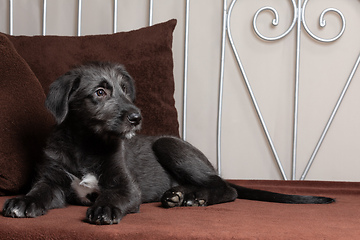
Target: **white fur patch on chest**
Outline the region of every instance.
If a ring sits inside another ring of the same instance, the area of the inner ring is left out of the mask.
[[[72,174],[68,173],[68,174],[72,180],[71,186],[74,191],[78,197],[80,201],[84,204],[88,204],[91,202],[87,197],[87,195],[96,192],[100,192],[100,189],[98,185],[98,180],[97,178],[94,174],[88,173],[82,177],[82,179],[77,178],[77,177]]]

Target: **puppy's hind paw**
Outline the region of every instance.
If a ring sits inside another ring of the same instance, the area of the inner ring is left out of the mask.
[[[165,208],[170,208],[175,207],[182,206],[184,201],[184,193],[183,193],[180,191],[168,191],[164,193],[161,200],[162,206]]]
[[[203,199],[191,198],[187,199],[184,202],[184,206],[207,206],[207,202]]]

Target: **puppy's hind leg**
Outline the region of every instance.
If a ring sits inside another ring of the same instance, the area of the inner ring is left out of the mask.
[[[153,143],[153,150],[159,162],[176,180],[180,185],[173,188],[165,192],[162,198],[162,203],[164,207],[186,206],[203,206],[232,201],[236,199],[237,193],[235,189],[231,187],[228,183],[218,176],[211,164],[202,152],[197,149],[190,144],[177,138],[169,137],[162,137]]]

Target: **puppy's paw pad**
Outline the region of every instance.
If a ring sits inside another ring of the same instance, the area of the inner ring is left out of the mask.
[[[199,202],[198,203],[199,205],[197,206],[206,206],[207,205],[205,200],[201,199],[197,201]]]
[[[184,206],[207,206],[207,204],[205,200],[201,199],[188,199],[184,201]]]
[[[183,204],[184,199],[184,195],[182,192],[178,191],[167,191],[163,196],[161,201],[164,208],[170,208],[180,206]]]

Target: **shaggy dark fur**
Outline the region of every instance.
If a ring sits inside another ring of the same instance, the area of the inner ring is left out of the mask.
[[[157,137],[134,135],[140,128],[142,117],[139,109],[134,105],[135,93],[133,80],[121,65],[109,63],[98,63],[81,66],[67,73],[55,81],[51,86],[45,105],[55,117],[57,125],[49,139],[45,151],[45,161],[38,171],[38,178],[29,193],[24,196],[8,200],[4,205],[3,214],[9,217],[35,217],[45,214],[49,209],[65,207],[67,203],[89,205],[85,221],[97,224],[109,224],[118,223],[126,214],[138,212],[141,203],[147,202],[160,201],[164,207],[188,206],[203,206],[232,201],[238,198],[287,203],[329,203],[335,201],[331,198],[307,196],[288,195],[250,189],[230,184],[218,176],[206,157],[197,149],[188,143],[173,137]]]

